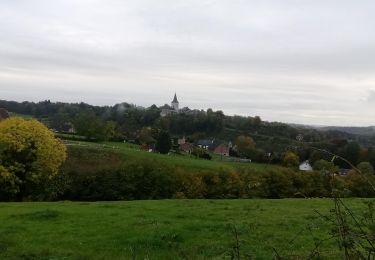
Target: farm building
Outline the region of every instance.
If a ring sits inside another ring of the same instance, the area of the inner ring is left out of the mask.
[[[221,144],[215,148],[213,152],[216,154],[224,156],[229,156],[229,151],[230,149],[228,145],[224,144]]]

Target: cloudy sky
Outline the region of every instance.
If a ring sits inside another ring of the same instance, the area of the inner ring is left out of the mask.
[[[194,108],[210,108],[223,110],[227,114],[260,115],[264,120],[324,125],[375,125],[375,1],[370,0],[155,0],[0,0],[0,99],[38,101],[48,99],[52,101],[84,102],[101,105],[111,105],[122,101],[144,106],[168,104],[176,91],[182,105]]]

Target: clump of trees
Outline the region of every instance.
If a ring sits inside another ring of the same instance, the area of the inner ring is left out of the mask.
[[[282,162],[284,166],[294,168],[294,167],[298,167],[300,160],[298,156],[298,155],[291,151],[288,151],[284,153],[282,157]]]
[[[254,153],[256,144],[254,140],[249,136],[240,136],[236,139],[236,143],[238,153],[247,157],[251,157],[253,154]]]
[[[158,135],[155,149],[162,154],[167,154],[170,150],[172,146],[171,138],[168,132],[164,131],[160,131],[160,132]]]
[[[338,171],[338,167],[332,162],[321,159],[321,160],[316,161],[313,166],[313,169],[317,171],[323,171],[327,172],[336,173]]]
[[[35,120],[26,120],[19,118],[10,118],[0,123],[0,200],[12,200],[14,199],[21,200],[29,198],[42,198],[50,180],[59,173],[59,168],[66,158],[66,147],[60,141],[55,138],[53,133],[43,124]]]
[[[258,149],[256,148],[256,144],[253,138],[247,135],[242,135],[238,136],[235,142],[235,148],[233,152],[232,150],[232,154],[242,157],[250,159],[255,162],[263,162],[266,160],[265,157],[265,153],[262,149]]]
[[[92,112],[83,112],[85,113],[80,113],[75,117],[73,121],[73,125],[77,134],[83,136],[90,141],[103,141],[113,139],[116,135],[116,123],[112,121],[106,121],[102,119],[97,116]]]

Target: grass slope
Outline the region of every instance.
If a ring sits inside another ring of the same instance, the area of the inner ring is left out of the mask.
[[[233,170],[241,168],[245,168],[250,169],[261,171],[274,169],[276,170],[283,167],[272,165],[253,163],[230,162],[220,161],[221,158],[217,156],[212,160],[196,159],[195,157],[187,155],[175,155],[177,154],[166,155],[155,153],[151,153],[144,151],[140,150],[139,146],[125,143],[113,142],[108,142],[101,144],[96,143],[80,142],[71,142],[72,144],[76,144],[80,143],[82,147],[86,147],[101,150],[101,149],[112,150],[117,151],[124,155],[124,158],[128,160],[154,160],[163,163],[191,170],[197,169],[198,170],[216,170],[220,169]]]
[[[307,200],[288,199],[285,200],[182,200],[144,201],[80,203],[65,202],[49,203],[0,203],[0,259],[230,259],[235,244],[234,228],[238,231],[241,256],[251,255],[257,259],[272,259],[274,255],[273,247],[282,255],[286,253],[304,257],[314,248],[313,237],[322,238],[328,237],[329,226],[314,213],[315,208],[323,214],[328,214],[331,204],[330,200],[322,199]],[[334,241],[324,244],[323,259],[337,259],[340,255]],[[357,209],[363,206],[360,200],[349,200],[349,205]]]

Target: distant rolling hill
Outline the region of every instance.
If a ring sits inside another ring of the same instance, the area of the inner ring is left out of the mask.
[[[375,136],[375,126],[361,127],[353,127],[347,126],[349,127],[339,126],[327,126],[311,125],[297,124],[289,123],[290,126],[300,129],[314,129],[322,131],[325,131],[340,132],[352,135],[369,136]]]
[[[363,127],[337,127],[331,126],[333,127],[321,127],[318,129],[325,131],[338,131],[347,133],[355,135],[370,136],[375,136],[375,126]]]

